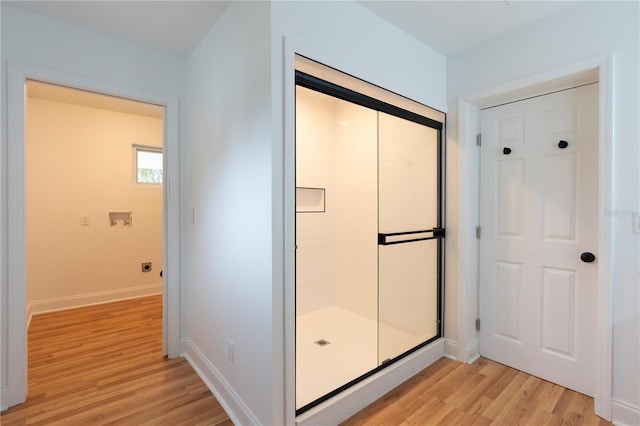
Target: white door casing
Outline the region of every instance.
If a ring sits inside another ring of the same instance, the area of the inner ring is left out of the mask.
[[[594,397],[597,385],[597,371],[598,252],[599,167],[598,150],[598,83],[577,88],[484,110],[481,114],[482,137],[480,214],[481,222],[479,294],[481,326],[480,335],[480,353],[484,356]],[[597,260],[586,264],[579,258],[582,252],[593,252]],[[564,149],[558,145],[561,140],[569,143]]]
[[[163,226],[163,352],[171,358],[180,356],[180,296],[179,193],[178,177],[179,173],[179,103],[177,98],[134,88],[122,86],[45,68],[9,61],[8,68],[8,132],[7,178],[8,195],[8,233],[7,240],[9,249],[7,253],[8,274],[7,357],[8,367],[7,387],[2,394],[1,407],[9,407],[25,401],[27,392],[27,375],[26,266],[26,250],[24,209],[25,191],[25,169],[24,154],[26,82],[30,79],[164,106],[164,166],[165,174],[163,215],[165,219]]]

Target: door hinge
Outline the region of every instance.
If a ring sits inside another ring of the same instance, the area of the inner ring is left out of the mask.
[[[476,331],[480,331],[480,320],[478,317],[475,322],[475,327]]]
[[[478,226],[476,228],[476,238],[479,239],[481,238],[481,228],[482,227]]]
[[[481,135],[482,134],[478,133],[476,139],[476,144],[477,146],[481,146]]]

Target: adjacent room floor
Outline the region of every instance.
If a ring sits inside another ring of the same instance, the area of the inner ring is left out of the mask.
[[[162,356],[162,296],[154,296],[45,314],[34,316],[29,327],[29,389],[27,401],[2,413],[1,422],[3,426],[30,424],[99,425],[115,423],[132,425],[145,424],[188,424],[231,425],[232,423],[220,405],[185,359],[169,360]]]

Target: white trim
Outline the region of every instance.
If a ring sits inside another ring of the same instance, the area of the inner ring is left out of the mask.
[[[480,356],[478,344],[478,339],[476,338],[471,342],[467,345],[466,349],[468,356],[466,363],[471,364],[475,362],[476,360],[480,358]]]
[[[598,259],[599,267],[598,314],[598,339],[599,345],[597,380],[598,385],[595,396],[595,413],[606,420],[611,420],[612,394],[612,310],[611,262],[612,248],[611,244],[612,226],[611,218],[608,214],[612,209],[612,166],[613,132],[612,124],[613,110],[613,56],[591,59],[486,89],[471,95],[462,97],[459,101],[459,143],[461,147],[460,165],[459,170],[466,170],[465,165],[479,162],[479,154],[471,149],[464,149],[475,145],[475,135],[465,128],[481,107],[501,96],[508,100],[511,93],[530,87],[536,87],[543,83],[593,69],[598,69],[600,85],[599,109],[600,131],[600,194]],[[469,185],[469,179],[460,180],[460,211],[478,211],[479,201],[473,198],[477,191]],[[461,232],[458,243],[478,246],[474,236],[470,236],[468,231],[476,226],[478,218],[472,219],[468,216],[460,219]],[[477,310],[477,299],[477,293],[475,297],[458,297],[458,313]],[[467,294],[474,283],[470,280],[467,281],[460,279],[458,291]],[[458,317],[465,323],[458,325],[459,331],[472,327],[473,318],[462,316]],[[469,334],[461,334],[458,343],[459,347],[467,347],[471,343]],[[459,263],[458,270],[459,276],[464,277],[466,273],[471,273],[463,261]],[[477,287],[477,269],[474,273]]]
[[[147,285],[99,292],[95,292],[56,298],[33,301],[28,303],[28,324],[33,315],[50,312],[95,305],[155,295],[162,293],[162,283]]]
[[[445,339],[444,356],[450,359],[457,361],[464,362],[470,364],[474,363],[480,357],[478,349],[478,340],[476,339],[472,340],[463,351],[459,346],[458,342],[451,339]],[[465,356],[464,360],[458,358],[458,356]]]
[[[188,337],[181,341],[181,354],[190,364],[221,405],[234,424],[239,425],[259,425],[260,421],[257,417],[216,368],[205,356],[200,350]]]
[[[457,342],[451,339],[445,339],[444,348],[444,356],[448,358],[453,360],[458,361],[458,356],[459,350]]]
[[[471,345],[478,340],[478,334],[475,328],[475,320],[478,316],[478,257],[479,243],[476,237],[476,228],[479,224],[479,195],[480,151],[476,144],[476,137],[479,132],[479,111],[477,107],[463,100],[458,100],[458,107],[458,179],[459,184],[458,203],[458,228],[456,244],[458,248],[458,317],[457,326],[458,360],[467,363],[479,356],[477,344]],[[470,348],[476,352],[468,352]]]
[[[0,411],[4,411],[9,408],[8,407],[8,406],[3,403],[7,400],[8,389],[6,386],[0,388],[0,402],[1,400],[0,407]]]
[[[24,128],[26,85],[26,72],[9,62],[8,67],[8,123],[13,124],[8,126],[8,178],[7,182],[8,200],[7,216],[8,239],[7,265],[8,275],[7,327],[8,331],[7,350],[8,378],[7,383],[6,403],[1,404],[10,407],[25,401],[27,392],[27,345],[26,316],[26,253],[24,208],[25,204],[24,177]]]
[[[632,405],[628,403],[614,399],[612,402],[612,422],[617,426],[629,426],[640,425],[640,407]]]
[[[554,89],[566,88],[566,77],[586,71],[595,69],[599,69],[611,60],[611,57],[597,57],[544,72],[512,81],[485,89],[461,98],[467,102],[482,107],[493,105],[497,98],[510,99],[511,93],[518,93],[520,98],[526,97],[527,95],[540,94],[540,87],[544,86],[547,91],[552,90],[547,83],[554,80],[562,80],[561,86]],[[522,90],[526,88],[532,88],[532,94]]]
[[[26,325],[27,331],[29,330],[33,315],[32,307],[31,303],[28,303],[27,306],[27,321]]]
[[[439,339],[368,378],[344,391],[327,401],[309,410],[296,418],[296,425],[331,425],[338,424],[352,416],[402,383],[415,375],[442,357],[444,353],[444,339]]]
[[[165,163],[163,247],[164,264],[163,295],[163,349],[171,358],[179,356],[180,342],[180,300],[179,296],[180,288],[179,274],[180,260],[179,227],[179,104],[176,98],[128,87],[124,87],[75,75],[20,63],[8,62],[8,169],[8,251],[7,255],[8,273],[8,335],[7,360],[9,367],[6,397],[1,404],[9,407],[24,401],[27,393],[27,356],[26,255],[25,226],[24,210],[25,202],[25,179],[24,132],[26,96],[26,80],[31,79],[164,106],[164,135]]]
[[[613,380],[613,362],[612,358],[613,346],[613,308],[612,267],[611,261],[613,253],[612,240],[613,225],[610,213],[613,207],[613,107],[614,103],[613,96],[613,55],[602,60],[599,65],[599,122],[600,136],[599,156],[600,208],[598,219],[599,226],[598,245],[599,279],[598,296],[598,348],[597,387],[595,397],[594,410],[596,414],[608,420],[612,420]]]
[[[284,424],[291,425],[295,423],[296,400],[295,387],[296,382],[295,371],[296,360],[295,353],[295,316],[296,308],[295,283],[295,144],[295,52],[301,50],[299,46],[286,37],[284,43],[284,156],[284,295],[284,418]]]
[[[180,171],[179,100],[175,98],[164,98],[164,124],[163,141],[164,156],[163,197],[164,201],[163,246],[163,351],[170,358],[178,357],[180,353],[180,319],[180,290],[181,286],[180,277],[180,192],[179,179]]]

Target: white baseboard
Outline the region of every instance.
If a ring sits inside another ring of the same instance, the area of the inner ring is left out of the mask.
[[[32,301],[27,304],[27,325],[31,320],[32,315],[43,313],[99,304],[106,303],[135,298],[149,296],[162,293],[162,283],[154,284],[107,291],[88,293],[70,296],[41,300]]]
[[[187,360],[199,376],[214,395],[232,421],[236,425],[257,425],[261,423],[255,415],[239,396],[215,367],[189,338],[181,339],[180,346],[181,355]]]
[[[437,360],[444,356],[445,339],[440,339],[434,342],[346,390],[327,401],[298,416],[296,420],[296,425],[335,425],[339,424],[381,397]]]
[[[629,404],[625,402],[613,399],[612,404],[612,423],[617,426],[635,426],[640,425],[640,407]]]
[[[33,315],[33,312],[32,305],[33,304],[29,303],[27,305],[27,318],[26,327],[28,331]]]
[[[466,363],[471,364],[477,360],[480,356],[479,351],[478,340],[474,339],[472,342],[467,345],[467,358]]]
[[[4,411],[9,408],[8,407],[7,399],[8,393],[8,389],[6,386],[0,388],[0,411]]]
[[[444,356],[450,359],[457,361],[459,352],[457,351],[459,350],[457,341],[456,341],[449,339],[445,339],[444,348]]]
[[[466,346],[464,353],[461,353],[461,349],[457,341],[450,339],[445,339],[444,348],[444,356],[454,360],[471,364],[477,360],[480,356],[478,349],[478,341],[479,340],[475,339]]]

